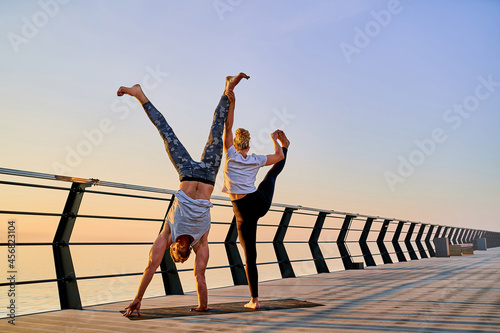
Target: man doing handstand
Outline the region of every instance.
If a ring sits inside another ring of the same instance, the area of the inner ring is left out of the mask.
[[[233,113],[235,101],[233,90],[242,78],[249,79],[247,75],[241,73],[235,76],[226,77],[226,83],[224,93],[215,111],[209,137],[200,162],[194,161],[179,140],[163,116],[150,102],[138,84],[131,87],[120,87],[117,93],[118,97],[127,94],[133,96],[141,103],[150,119],[157,128],[164,141],[167,153],[179,174],[180,184],[179,190],[175,194],[174,202],[166,217],[166,223],[151,248],[148,263],[142,277],[138,291],[134,299],[125,310],[124,316],[130,316],[136,309],[139,316],[142,298],[150,282],[163,258],[165,251],[169,248],[173,261],[182,263],[188,259],[192,247],[196,255],[194,271],[198,296],[198,306],[190,309],[194,311],[209,311],[205,272],[209,258],[208,235],[210,227],[210,209],[212,205],[209,200],[214,188],[215,180],[221,162],[223,150],[223,142],[222,137],[227,116]]]

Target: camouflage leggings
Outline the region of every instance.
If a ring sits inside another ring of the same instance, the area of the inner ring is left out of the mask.
[[[223,131],[230,103],[227,96],[223,95],[214,113],[214,116],[208,139],[200,162],[194,161],[177,137],[161,113],[153,106],[151,102],[146,102],[143,106],[149,118],[157,128],[164,141],[166,150],[174,166],[179,174],[179,179],[181,182],[187,180],[194,180],[213,185],[221,163],[223,148]]]

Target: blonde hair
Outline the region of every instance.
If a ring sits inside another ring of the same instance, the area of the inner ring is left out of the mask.
[[[236,150],[238,151],[242,151],[249,148],[250,147],[249,142],[250,144],[250,135],[249,131],[242,128],[238,128],[235,132],[235,135],[233,141]]]

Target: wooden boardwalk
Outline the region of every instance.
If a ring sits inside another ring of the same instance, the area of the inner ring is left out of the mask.
[[[372,267],[362,270],[345,271],[265,282],[260,287],[261,301],[292,298],[323,304],[316,307],[250,312],[246,312],[140,320],[129,320],[119,313],[129,302],[124,302],[88,307],[83,310],[66,310],[16,317],[16,326],[9,325],[6,319],[0,320],[0,332],[90,332],[94,333],[115,332],[168,332],[177,329],[181,332],[310,332],[500,332],[500,247],[486,251],[475,251],[474,255],[448,258],[432,258]],[[247,285],[209,290],[209,304],[233,302],[246,301],[248,292]],[[177,306],[188,306],[196,304],[196,294],[190,293],[182,296],[170,296],[145,299],[142,305],[143,311],[149,308],[161,308]]]

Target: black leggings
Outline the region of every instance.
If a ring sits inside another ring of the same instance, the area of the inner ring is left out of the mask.
[[[287,149],[283,147],[285,158],[281,161],[277,163],[269,170],[264,179],[260,184],[255,192],[248,194],[241,199],[232,201],[234,214],[235,214],[237,224],[239,239],[245,253],[246,263],[246,273],[251,295],[253,297],[258,297],[258,274],[256,262],[257,255],[256,246],[256,241],[257,223],[260,217],[263,217],[268,211],[271,205],[277,177],[283,169],[286,161]]]

